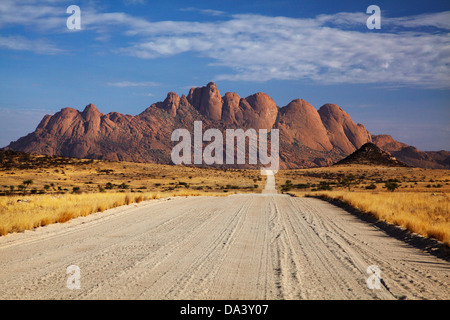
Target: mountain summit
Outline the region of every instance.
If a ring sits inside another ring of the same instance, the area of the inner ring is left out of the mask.
[[[169,92],[165,100],[151,105],[137,116],[125,115],[115,112],[103,114],[92,104],[87,105],[82,112],[72,108],[65,108],[52,115],[46,115],[41,121],[35,131],[10,144],[7,148],[22,152],[64,156],[70,157],[169,164],[171,160],[171,151],[176,142],[171,142],[171,135],[174,130],[184,128],[192,132],[194,120],[203,121],[203,129],[216,128],[223,132],[227,129],[280,129],[280,168],[300,168],[316,166],[330,165],[352,153],[368,142],[373,142],[383,144],[390,148],[404,145],[394,141],[388,141],[380,136],[372,136],[362,124],[355,124],[348,113],[335,104],[326,104],[317,110],[305,100],[295,99],[281,109],[270,96],[261,92],[242,98],[236,93],[228,92],[222,96],[215,83],[211,82],[203,87],[191,88],[187,96]],[[429,162],[419,162],[431,167],[449,167],[447,159],[441,159],[446,155],[439,154],[441,162],[432,161],[427,154]],[[418,157],[424,157],[424,153],[416,149],[408,151],[408,160],[413,161]],[[397,154],[396,158],[401,159],[401,154]]]

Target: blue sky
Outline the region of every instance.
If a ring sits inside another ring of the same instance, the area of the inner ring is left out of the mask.
[[[228,91],[236,92],[242,97],[261,91],[270,95],[281,108],[297,97],[304,99],[317,108],[326,103],[336,103],[349,113],[354,121],[363,123],[372,134],[391,134],[395,139],[415,146],[422,150],[450,150],[450,66],[450,1],[335,1],[313,0],[306,1],[240,0],[204,1],[161,1],[139,0],[96,1],[32,0],[0,0],[0,148],[34,130],[44,114],[52,114],[64,107],[73,107],[81,111],[88,103],[94,103],[103,114],[114,111],[136,115],[153,103],[164,99],[169,90],[186,95],[191,87],[202,86],[213,80],[223,95]],[[65,12],[69,5],[78,5],[81,9],[81,31],[69,31],[65,23],[70,15]],[[373,3],[381,8],[381,30],[368,30],[366,8]]]

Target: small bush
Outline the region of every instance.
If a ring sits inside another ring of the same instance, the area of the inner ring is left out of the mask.
[[[110,190],[114,188],[114,186],[111,182],[107,182],[109,183],[106,183],[105,189],[109,189]]]
[[[96,210],[98,212],[103,212],[107,209],[106,208],[104,205],[100,204],[100,206],[99,204]]]
[[[283,192],[287,192],[291,190],[293,186],[291,180],[286,180],[284,185],[281,186],[281,191]]]
[[[389,181],[385,183],[385,187],[390,191],[393,192],[398,188],[401,186],[396,182],[390,181]]]
[[[70,212],[66,211],[62,213],[58,219],[57,222],[62,223],[64,223],[72,219],[73,218],[73,214]]]
[[[332,188],[329,184],[328,182],[323,181],[322,180],[317,188],[317,190],[324,191],[331,191],[332,189]]]
[[[73,187],[73,193],[80,193],[80,187],[76,186],[77,187]]]
[[[293,188],[302,189],[307,189],[311,187],[309,184],[297,184],[293,186],[295,187]]]
[[[184,186],[185,188],[189,188],[190,186],[188,183],[184,182],[178,182],[179,187],[180,186]]]

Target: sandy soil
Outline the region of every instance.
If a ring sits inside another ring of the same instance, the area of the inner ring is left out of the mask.
[[[381,230],[330,204],[317,199],[297,198],[270,193],[266,194],[254,195],[231,195],[227,197],[199,197],[163,199],[122,207],[70,221],[0,238],[0,299],[266,299],[450,299],[450,263],[423,252],[389,236]],[[80,268],[81,289],[68,290],[66,268],[72,264]],[[371,276],[366,269],[372,265],[378,266],[381,272],[381,289],[369,289],[366,280]]]

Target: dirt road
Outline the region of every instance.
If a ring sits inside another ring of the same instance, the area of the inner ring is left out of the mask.
[[[0,237],[0,299],[290,299],[450,299],[450,263],[420,251],[388,236],[384,232],[341,209],[317,199],[297,198],[269,193],[258,195],[233,195],[226,197],[199,197],[163,199],[128,206],[23,233]],[[77,273],[66,273],[69,265],[78,266],[80,273],[80,289],[69,289],[67,283]],[[381,272],[379,276],[367,274],[367,267],[376,265]],[[370,290],[366,280],[370,277],[375,280]]]

